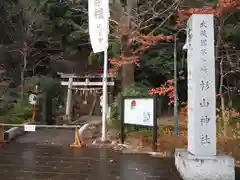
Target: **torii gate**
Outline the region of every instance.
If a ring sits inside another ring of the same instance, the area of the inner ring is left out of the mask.
[[[90,81],[90,79],[97,78],[102,78],[102,74],[90,75],[81,76],[73,74],[58,73],[58,74],[61,78],[62,79],[68,79],[66,82],[66,80],[61,81],[61,85],[64,86],[68,86],[67,97],[66,102],[65,117],[69,120],[71,117],[71,112],[72,94],[72,90],[76,87],[82,86],[86,87],[93,86],[99,86],[99,89],[101,89],[102,85],[102,81]],[[117,76],[114,74],[110,74],[109,72],[108,77],[109,79],[107,85],[110,86],[115,86],[114,78]],[[85,79],[85,81],[74,81],[74,79]]]

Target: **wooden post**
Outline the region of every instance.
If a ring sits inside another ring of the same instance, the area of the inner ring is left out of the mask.
[[[37,109],[39,105],[39,101],[38,98],[39,98],[38,96],[40,92],[39,85],[35,85],[35,88],[31,91],[32,95],[31,97],[34,99],[30,100],[29,99],[30,104],[34,105],[33,106],[32,113],[32,122],[35,122],[36,120],[37,113]],[[30,96],[29,97],[30,99]]]
[[[83,142],[81,142],[79,135],[80,137],[80,135],[78,131],[78,130],[77,126],[75,129],[74,142],[74,143],[69,146],[74,148],[76,148],[74,147],[80,148],[84,146]]]
[[[32,122],[35,122],[36,118],[36,105],[33,105],[32,119]]]
[[[4,127],[2,126],[0,126],[0,142],[4,142],[5,138],[4,140]]]

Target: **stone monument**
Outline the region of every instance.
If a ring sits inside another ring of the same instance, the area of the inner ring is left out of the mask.
[[[216,97],[215,74],[215,63],[214,30],[214,18],[212,14],[193,14],[188,21],[187,26],[187,39],[188,83],[188,149],[176,149],[175,154],[175,164],[177,168],[184,180],[235,180],[235,162],[232,157],[222,154],[216,153]]]

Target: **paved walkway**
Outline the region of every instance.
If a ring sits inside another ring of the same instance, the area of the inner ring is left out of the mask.
[[[71,149],[69,146],[73,139],[73,132],[69,130],[46,130],[48,129],[26,134],[13,142],[0,149],[0,177],[4,180],[20,179],[29,180],[80,180],[113,180],[117,179],[122,180],[179,180],[181,179],[175,169],[173,158],[154,158],[147,155],[132,155],[122,154],[118,152],[114,152],[104,149]]]
[[[174,166],[174,158],[156,158],[145,155],[122,154],[119,152],[115,152],[105,149],[91,149],[87,148],[83,149],[73,149],[68,146],[73,142],[74,130],[64,130],[42,129],[32,133],[27,133],[4,147],[0,147],[0,179],[5,180],[21,179],[26,180],[116,180],[181,180]],[[239,170],[236,170],[236,179],[239,179],[240,175]]]

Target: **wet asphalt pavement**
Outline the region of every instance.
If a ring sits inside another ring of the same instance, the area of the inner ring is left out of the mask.
[[[0,149],[0,179],[3,180],[22,179],[27,180],[96,180],[117,180],[115,179],[124,180],[181,180],[174,166],[174,158],[156,158],[146,155],[137,155],[123,154],[105,149],[93,149],[87,148],[79,149],[75,148],[75,149],[69,147],[69,143],[72,143],[73,139],[73,131],[63,130],[50,130],[46,129],[27,134],[20,137],[15,141],[1,148]]]
[[[18,179],[27,180],[181,180],[181,179],[174,166],[174,158],[155,158],[147,155],[131,154],[123,154],[105,149],[90,148],[74,149],[69,146],[73,141],[74,130],[64,130],[42,129],[32,133],[28,133],[18,138],[14,141],[2,147],[0,146],[0,180],[14,180]],[[240,179],[240,170],[236,168],[236,179]]]

